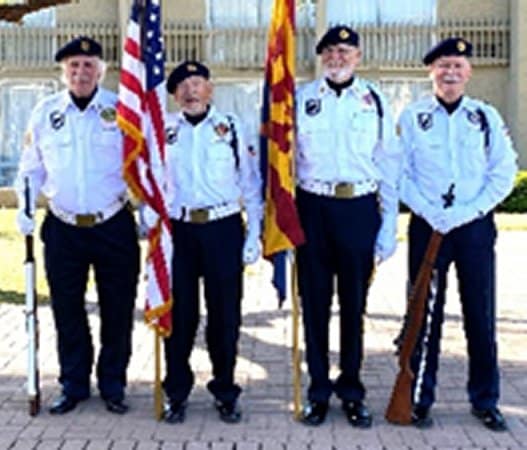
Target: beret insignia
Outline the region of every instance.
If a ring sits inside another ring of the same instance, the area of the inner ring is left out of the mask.
[[[341,29],[339,33],[339,37],[344,40],[346,39],[350,36],[349,32],[345,29]]]
[[[90,49],[90,45],[89,41],[85,40],[82,40],[80,44],[81,49],[85,52],[88,52]]]

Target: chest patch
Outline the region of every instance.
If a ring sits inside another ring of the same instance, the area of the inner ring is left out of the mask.
[[[470,123],[479,127],[481,126],[481,119],[480,115],[476,112],[472,111],[468,111],[467,114],[467,118]]]
[[[111,123],[115,121],[116,119],[116,112],[115,108],[111,107],[106,107],[108,108],[104,108],[100,113],[100,116],[103,121],[107,123]]]
[[[310,116],[314,116],[320,113],[321,111],[321,100],[319,99],[307,99],[305,103],[305,113]]]
[[[174,126],[170,127],[165,128],[165,139],[167,144],[173,144],[177,142],[178,130],[178,128]]]
[[[50,113],[49,118],[51,126],[54,130],[58,130],[64,126],[65,122],[65,115],[59,111],[57,110]]]
[[[214,126],[214,130],[217,135],[221,138],[225,136],[229,131],[229,127],[228,124],[221,122]]]
[[[417,118],[418,124],[420,128],[424,131],[428,130],[432,127],[433,123],[433,118],[431,113],[418,113]]]

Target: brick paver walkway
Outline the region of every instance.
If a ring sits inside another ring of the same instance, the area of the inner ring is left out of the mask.
[[[483,428],[470,414],[465,392],[466,376],[465,346],[458,303],[455,293],[455,277],[451,279],[444,332],[437,404],[433,408],[436,427],[426,431],[391,425],[382,418],[396,372],[396,363],[391,342],[398,330],[404,303],[406,245],[402,242],[395,256],[379,268],[371,290],[365,327],[365,359],[362,377],[368,390],[367,400],[374,415],[374,426],[368,430],[355,430],[348,425],[335,398],[326,423],[316,428],[309,428],[293,421],[291,413],[291,318],[289,305],[278,311],[269,282],[269,267],[263,262],[248,270],[237,377],[244,390],[241,400],[244,415],[242,423],[228,426],[219,421],[205,386],[210,373],[210,366],[203,342],[203,324],[191,359],[196,373],[196,386],[191,395],[186,422],[177,426],[154,421],[152,411],[153,335],[143,324],[139,299],[134,336],[134,350],[129,372],[128,399],[132,410],[122,418],[106,412],[94,389],[92,398],[67,415],[60,417],[51,416],[45,409],[36,419],[28,416],[24,389],[26,360],[23,309],[20,305],[0,304],[0,449],[123,450],[202,450],[391,449],[527,449],[527,288],[525,267],[527,251],[527,232],[502,232],[499,237],[498,256],[498,310],[499,348],[502,373],[502,409],[508,420],[510,432],[492,433]],[[49,306],[39,309],[41,332],[41,377],[44,407],[58,394],[55,340]],[[338,342],[337,323],[333,320],[331,343],[332,372],[336,372]],[[91,300],[88,305],[94,336],[98,335],[97,305]]]

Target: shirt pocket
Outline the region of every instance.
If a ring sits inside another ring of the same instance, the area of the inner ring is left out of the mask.
[[[438,175],[447,171],[449,163],[449,157],[445,143],[446,139],[439,136],[429,135],[425,133],[419,133],[415,136],[415,140],[412,146],[413,161],[417,172],[421,173],[428,177],[432,174]]]
[[[228,183],[232,183],[236,176],[234,151],[230,144],[222,140],[220,141],[215,141],[210,143],[206,153],[206,173],[209,175],[212,182],[220,184]]]
[[[73,160],[73,147],[71,135],[68,133],[59,131],[57,132],[49,132],[44,136],[42,137],[41,146],[42,158],[47,169],[51,172],[71,167]]]
[[[487,150],[485,147],[485,134],[479,127],[471,126],[462,131],[461,147],[459,150],[458,158],[462,167],[462,169],[472,176],[475,175],[480,175],[487,163]]]
[[[334,145],[334,130],[327,117],[320,115],[312,116],[302,115],[297,127],[297,156],[300,158],[309,159],[312,157],[316,157],[325,153]]]
[[[368,153],[373,155],[373,152],[379,138],[379,118],[375,109],[373,108],[369,108],[356,111],[351,111],[349,115],[350,121],[350,125],[348,133],[349,141],[346,146],[353,148],[359,153]]]
[[[111,130],[105,129],[97,132],[93,139],[93,152],[92,157],[87,159],[90,161],[90,168],[94,170],[99,170],[105,172],[109,172],[120,171],[122,166],[123,154],[122,136],[120,130],[116,128]]]

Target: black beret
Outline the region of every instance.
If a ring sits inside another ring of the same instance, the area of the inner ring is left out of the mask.
[[[423,59],[423,63],[426,65],[432,64],[437,58],[444,56],[459,56],[472,57],[472,44],[463,38],[457,37],[450,37],[440,42],[427,52]]]
[[[80,36],[65,44],[64,46],[59,49],[55,55],[55,61],[59,62],[66,57],[79,55],[92,56],[102,57],[102,48],[100,44],[94,40],[88,37],[84,36]]]
[[[334,45],[342,43],[358,47],[359,45],[359,34],[349,27],[340,25],[331,28],[324,34],[318,42],[316,46],[316,53],[321,54],[323,49],[330,45]]]
[[[187,78],[193,76],[200,76],[208,80],[210,77],[210,72],[208,68],[203,64],[196,61],[185,61],[178,65],[170,74],[167,81],[166,87],[168,92],[172,94],[175,90],[178,84],[183,81]]]

